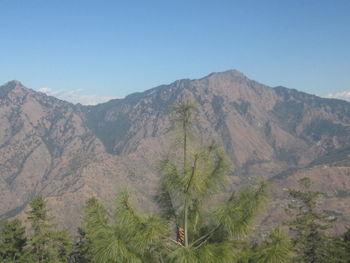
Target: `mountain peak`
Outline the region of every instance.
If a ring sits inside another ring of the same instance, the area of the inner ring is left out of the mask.
[[[11,80],[13,81],[9,81],[17,85],[19,85],[23,86],[24,85],[20,82],[22,81],[16,80]]]
[[[10,95],[11,94],[16,97],[23,97],[27,95],[28,94],[36,94],[36,91],[33,91],[33,90],[26,87],[20,81],[16,80],[14,80],[10,81],[5,83],[6,84],[0,85],[0,99],[8,98]]]
[[[220,72],[214,72],[208,75],[201,79],[213,78],[222,77],[236,78],[234,79],[238,79],[237,78],[243,79],[247,78],[243,73],[239,71],[234,69],[231,69],[226,71]]]
[[[24,87],[24,86],[20,81],[16,80],[11,80],[13,81],[10,81],[4,84],[3,86],[14,86],[12,87],[19,86]]]

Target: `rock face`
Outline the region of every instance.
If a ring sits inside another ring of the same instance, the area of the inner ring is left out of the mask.
[[[213,138],[224,146],[235,167],[232,177],[232,189],[257,177],[272,180],[274,187],[274,197],[270,207],[269,216],[264,216],[261,223],[265,226],[274,224],[280,220],[283,208],[289,200],[284,189],[295,186],[297,178],[307,175],[315,181],[315,189],[325,191],[324,207],[331,215],[338,215],[341,228],[350,217],[350,103],[338,100],[322,98],[281,87],[271,88],[251,80],[238,71],[231,70],[223,73],[215,73],[198,80],[181,80],[140,93],[133,94],[128,97],[93,106],[74,105],[25,88],[18,81],[12,81],[0,87],[0,214],[5,218],[20,214],[34,197],[40,194],[46,197],[58,223],[73,230],[79,224],[81,207],[87,198],[95,195],[111,205],[117,192],[127,186],[133,193],[138,205],[145,210],[157,209],[153,199],[158,179],[155,167],[155,161],[166,154],[173,137],[170,117],[171,105],[182,99],[191,99],[198,107],[198,117],[197,132],[206,138]]]

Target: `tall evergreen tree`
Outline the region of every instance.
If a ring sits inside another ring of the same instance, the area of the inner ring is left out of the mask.
[[[290,229],[295,237],[293,241],[295,248],[296,255],[295,262],[312,263],[328,263],[335,262],[339,263],[344,262],[343,258],[343,254],[337,245],[333,237],[329,236],[327,232],[332,226],[336,218],[327,215],[319,209],[317,201],[321,197],[322,193],[310,190],[312,183],[309,178],[302,178],[299,182],[301,190],[290,190],[289,194],[295,201],[285,210],[289,215],[294,217],[292,221],[288,222]]]
[[[92,258],[92,242],[89,237],[85,230],[81,227],[79,227],[78,230],[78,239],[76,243],[74,244],[74,248],[69,258],[69,262],[72,263],[90,263]]]
[[[93,249],[97,250],[100,244],[102,239],[104,238],[100,232],[107,231],[108,225],[107,213],[103,205],[95,198],[90,198],[86,203],[83,209],[84,214],[82,227],[79,230],[79,237],[80,239],[76,247],[76,262],[82,263],[99,262],[96,260],[93,261],[94,255]]]
[[[14,263],[15,262],[22,262],[24,253],[24,248],[26,245],[27,239],[25,233],[25,229],[22,225],[21,221],[17,219],[10,221],[5,221],[2,226],[0,233],[0,261],[5,263],[10,262]]]
[[[46,207],[46,203],[43,197],[39,196],[30,203],[30,209],[27,213],[28,221],[31,225],[31,235],[28,242],[26,262],[47,263],[56,263],[67,262],[68,256],[71,250],[71,241],[67,231],[53,231],[53,225],[49,222],[53,219],[48,214],[48,210]]]
[[[248,187],[238,192],[231,194],[229,198],[212,209],[207,208],[205,204],[214,197],[215,193],[227,182],[230,165],[223,150],[214,143],[206,144],[194,139],[199,137],[194,134],[196,127],[196,109],[192,103],[184,101],[175,106],[173,112],[174,119],[178,130],[180,151],[171,151],[175,154],[169,154],[169,157],[161,161],[159,167],[161,176],[159,200],[163,210],[163,215],[177,228],[176,239],[169,236],[168,239],[173,241],[168,243],[165,257],[168,262],[236,262],[241,254],[241,241],[248,233],[255,215],[266,199],[266,184],[262,183],[254,187]]]

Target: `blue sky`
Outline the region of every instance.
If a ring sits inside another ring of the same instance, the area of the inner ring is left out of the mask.
[[[323,96],[332,93],[350,91],[350,0],[247,0],[243,1],[227,0],[186,0],[139,1],[75,0],[0,0],[0,83],[15,79],[22,81],[28,88],[45,90],[54,94],[74,93],[77,101],[83,96],[101,96],[104,100],[113,97],[121,97],[136,91],[141,91],[182,78],[200,78],[212,72],[236,69],[244,73],[249,77],[270,86],[280,85]]]

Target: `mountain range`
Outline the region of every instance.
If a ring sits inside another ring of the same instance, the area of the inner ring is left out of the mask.
[[[337,230],[342,232],[350,218],[350,103],[335,99],[326,99],[283,87],[272,88],[252,80],[236,70],[211,74],[201,79],[183,79],[123,98],[92,106],[73,104],[24,87],[19,81],[10,81],[0,87],[0,214],[2,218],[23,217],[29,202],[39,194],[45,197],[58,225],[74,231],[80,222],[81,207],[89,197],[97,197],[104,201],[108,207],[112,207],[117,193],[126,187],[131,191],[137,207],[146,212],[157,211],[157,205],[154,199],[159,178],[155,163],[170,151],[174,135],[171,118],[171,106],[184,99],[193,101],[197,108],[197,118],[196,131],[204,138],[210,138],[223,145],[235,168],[230,175],[231,183],[225,191],[232,191],[257,179],[265,179],[271,182],[272,197],[267,210],[259,219],[256,226],[263,229],[283,221],[285,217],[284,208],[291,201],[287,193],[287,189],[297,187],[297,180],[307,175],[314,181],[313,188],[324,193],[321,204],[328,214],[338,218]]]

